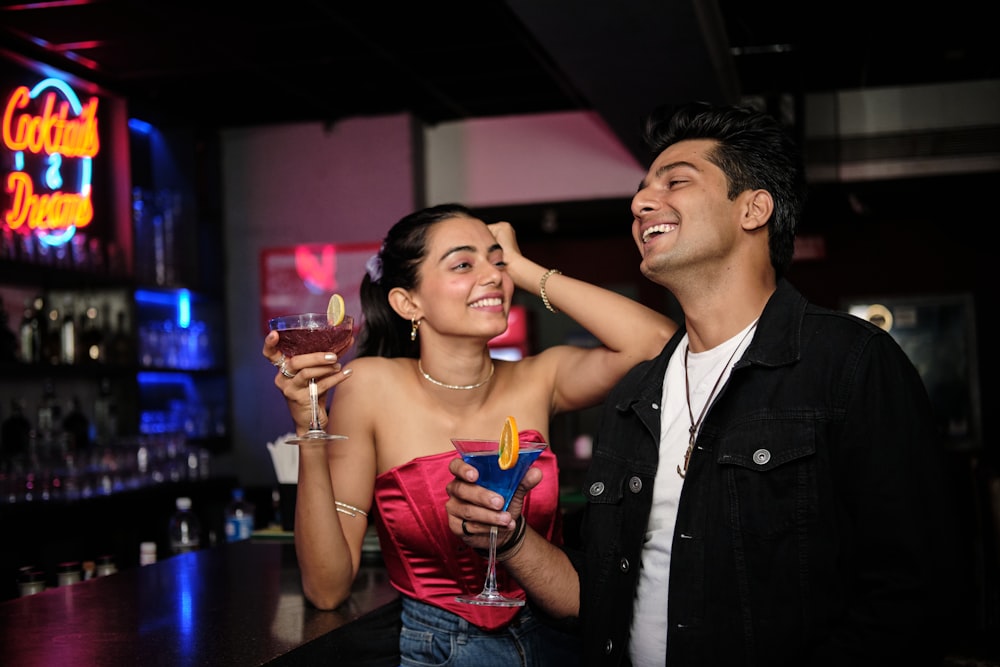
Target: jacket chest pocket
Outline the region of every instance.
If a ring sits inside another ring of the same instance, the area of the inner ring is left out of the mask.
[[[817,458],[817,438],[815,422],[811,420],[775,419],[743,424],[724,433],[716,444],[716,462],[723,468],[727,501],[738,531],[746,536],[769,538],[792,532],[815,520],[818,512]]]

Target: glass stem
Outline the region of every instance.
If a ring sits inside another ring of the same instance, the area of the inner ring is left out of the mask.
[[[498,529],[496,526],[492,526],[490,530],[488,557],[488,563],[486,579],[484,586],[483,594],[492,597],[499,596],[496,578],[496,552]]]
[[[311,378],[309,382],[309,391],[311,406],[311,423],[310,430],[314,431],[318,431],[322,430],[319,424],[318,408],[318,389],[314,378]]]

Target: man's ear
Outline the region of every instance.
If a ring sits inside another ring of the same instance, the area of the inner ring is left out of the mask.
[[[395,287],[390,290],[388,296],[388,300],[390,305],[399,316],[407,320],[414,320],[422,317],[422,310],[416,302],[411,297],[409,291],[399,287]]]
[[[751,231],[762,228],[768,223],[772,216],[774,209],[774,203],[771,194],[767,190],[759,189],[743,193],[746,198],[742,222],[742,226],[744,230]]]

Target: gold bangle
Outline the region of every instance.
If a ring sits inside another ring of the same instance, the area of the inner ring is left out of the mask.
[[[367,518],[368,517],[368,513],[358,507],[339,501],[335,501],[336,511],[347,515],[351,517],[355,517],[360,514]]]
[[[548,298],[546,291],[546,284],[548,279],[554,274],[561,274],[562,272],[557,269],[549,269],[541,278],[539,283],[540,289],[539,291],[540,297],[546,309],[553,313],[559,313],[558,309],[553,307]]]

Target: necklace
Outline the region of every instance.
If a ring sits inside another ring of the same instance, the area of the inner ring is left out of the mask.
[[[683,467],[679,464],[676,469],[678,475],[684,479],[686,474],[699,428],[716,393],[732,362],[743,343],[755,328],[756,321],[743,336],[724,366],[722,371],[716,380],[696,422],[691,406],[688,372],[688,364],[689,344],[685,349],[684,361],[685,377],[686,400],[691,424],[689,428],[689,442],[684,456]]]
[[[445,388],[455,390],[469,390],[476,389],[483,386],[489,382],[493,376],[495,368],[494,364],[491,360],[491,368],[488,376],[482,381],[478,383],[469,385],[455,385],[444,383],[430,376],[422,367],[421,360],[418,358],[418,368],[423,377],[428,381],[435,385]]]

